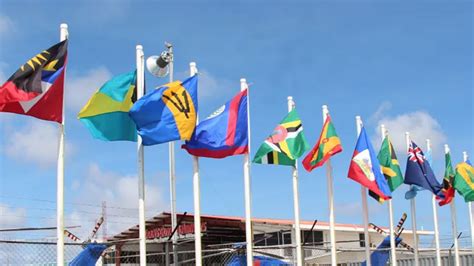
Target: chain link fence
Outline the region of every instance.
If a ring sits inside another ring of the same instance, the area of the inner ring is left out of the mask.
[[[32,265],[39,266],[56,265],[56,243],[52,241],[38,241],[0,240],[0,265]],[[214,247],[206,247],[202,252],[203,265],[215,266],[220,265],[245,265],[246,252],[245,245],[238,243],[234,244],[219,245]],[[262,246],[254,247],[254,256],[256,261],[272,260],[267,265],[296,265],[296,248],[291,245],[279,245],[277,246]],[[117,252],[116,246],[111,246],[104,254],[102,258],[102,265],[117,265],[126,266],[139,265],[140,258],[138,251],[123,251]],[[303,251],[305,265],[330,265],[330,250],[328,246],[304,246]],[[361,266],[365,258],[365,248],[338,248],[337,253],[338,266]],[[173,252],[153,252],[151,247],[147,254],[147,265],[174,265]],[[436,265],[436,254],[434,249],[423,248],[419,252],[420,265]],[[178,250],[177,255],[179,265],[195,265],[195,255],[194,250]],[[66,265],[84,249],[81,244],[71,243],[65,243],[65,257]],[[397,265],[414,265],[414,254],[404,249],[397,249]],[[471,249],[461,248],[460,253],[460,266],[474,266],[474,259]],[[449,249],[441,249],[442,264],[447,266],[454,265],[454,251]]]

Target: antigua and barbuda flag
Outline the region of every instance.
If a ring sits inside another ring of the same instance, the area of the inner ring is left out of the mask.
[[[391,191],[386,179],[385,178],[380,165],[376,154],[371,144],[364,128],[362,127],[352,158],[348,173],[348,177],[359,183],[370,191],[370,195],[380,202],[391,198]]]
[[[166,84],[138,99],[129,111],[130,116],[137,126],[138,134],[141,136],[143,145],[147,146],[164,143],[176,140],[190,140],[195,128],[198,108],[197,95],[197,89],[198,77],[195,75],[183,81],[177,81]]]
[[[247,108],[247,90],[243,90],[203,121],[198,124],[192,137],[182,148],[188,151],[189,154],[200,157],[219,158],[224,158],[228,156],[243,154],[248,153],[248,131]]]
[[[68,41],[65,40],[38,54],[29,60],[16,71],[0,88],[0,112],[8,112],[31,116],[44,120],[53,121],[60,123],[62,122],[64,84],[64,74],[67,58],[67,47]]]
[[[405,175],[404,183],[410,185],[415,185],[430,191],[441,199],[444,199],[444,196],[441,190],[442,188],[441,184],[437,180],[431,168],[430,164],[424,155],[421,149],[411,140],[408,153],[407,165]]]
[[[78,115],[78,119],[86,126],[94,138],[106,141],[137,141],[137,132],[135,124],[129,115],[129,111],[136,100],[136,70],[133,71],[119,75],[106,82],[90,99],[87,103],[81,110]]]

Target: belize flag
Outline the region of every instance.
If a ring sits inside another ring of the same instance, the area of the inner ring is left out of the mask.
[[[372,193],[377,195],[380,200],[386,200],[391,198],[391,192],[380,165],[375,152],[371,144],[364,128],[362,127],[351,162],[349,169],[348,177],[359,183],[363,186],[369,189]]]
[[[247,108],[247,90],[243,90],[224,105],[218,109],[206,119],[198,124],[192,137],[187,143],[181,147],[189,152],[189,154],[200,157],[219,158],[235,155],[248,153],[248,131]]]
[[[405,175],[404,183],[411,185],[416,185],[425,189],[429,190],[436,195],[443,199],[442,186],[437,180],[429,163],[427,159],[420,148],[412,141],[410,141],[407,164]]]

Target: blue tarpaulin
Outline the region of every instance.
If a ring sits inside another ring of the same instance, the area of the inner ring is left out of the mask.
[[[254,256],[254,266],[263,266],[284,265],[291,265],[280,260],[269,257],[261,256]],[[230,261],[225,265],[230,266],[246,266],[246,255],[234,255]]]
[[[107,247],[107,246],[103,244],[92,243],[87,245],[85,249],[76,257],[69,263],[69,266],[95,266],[96,263],[103,252]]]
[[[387,236],[377,248],[371,255],[371,261],[372,265],[377,266],[383,266],[387,264],[389,257],[389,252],[391,247],[390,242],[390,236]],[[400,238],[396,238],[395,241],[395,246],[399,246],[397,245],[403,240]],[[364,261],[361,265],[366,266],[367,265],[366,261]]]

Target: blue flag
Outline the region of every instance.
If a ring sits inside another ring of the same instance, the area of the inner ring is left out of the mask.
[[[437,180],[430,165],[422,151],[413,141],[411,141],[408,153],[407,165],[405,175],[404,183],[410,185],[415,185],[421,187],[430,191],[439,197],[444,198],[444,196],[441,190],[442,186]]]
[[[137,100],[129,112],[130,116],[137,126],[138,133],[142,138],[143,145],[153,145],[178,140],[190,140],[195,128],[198,108],[197,95],[197,83],[198,81],[197,74],[181,82],[177,81],[166,84],[159,88],[149,93]]]
[[[390,254],[389,253],[391,245],[390,244],[390,236],[387,236],[377,248],[371,255],[371,264],[374,265],[387,265],[388,260]],[[402,240],[401,238],[397,237],[395,237],[395,246],[398,246]],[[366,266],[367,265],[366,261],[364,261],[361,265]]]
[[[244,154],[248,152],[248,131],[247,108],[247,90],[243,90],[224,105],[217,110],[206,119],[198,124],[191,140],[186,142],[182,147],[194,156],[216,158],[222,158],[233,155]]]

